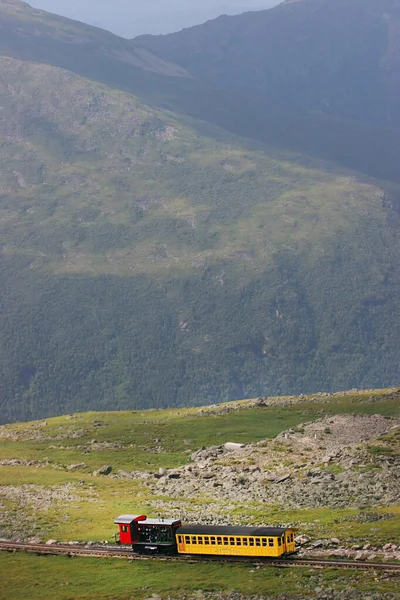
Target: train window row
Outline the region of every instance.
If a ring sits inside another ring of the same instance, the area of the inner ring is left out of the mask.
[[[236,537],[214,536],[178,535],[178,543],[181,544],[185,541],[185,544],[198,545],[242,546],[270,547],[274,547],[274,538],[258,537]],[[279,547],[281,544],[281,538],[277,538]]]

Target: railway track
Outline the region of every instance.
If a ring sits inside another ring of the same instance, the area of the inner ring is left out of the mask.
[[[166,556],[160,555],[153,556],[133,554],[131,550],[115,546],[106,547],[102,546],[83,546],[63,544],[46,545],[6,541],[8,542],[0,542],[0,551],[33,553],[43,555],[62,555],[72,557],[121,558],[137,561],[153,560],[162,561],[176,561],[193,563],[216,562],[221,564],[244,563],[259,567],[271,566],[283,568],[292,567],[362,569],[373,569],[400,573],[400,563],[376,562],[365,561],[300,558],[292,558],[276,560],[272,559],[254,559],[243,557],[227,557],[209,556],[199,557],[191,555]]]
[[[19,551],[46,555],[63,555],[72,556],[103,557],[128,558],[132,558],[132,553],[127,549],[113,547],[93,546],[88,547],[86,546],[63,544],[53,544],[49,545],[43,544],[35,544],[19,542],[0,542],[0,551],[19,552]]]

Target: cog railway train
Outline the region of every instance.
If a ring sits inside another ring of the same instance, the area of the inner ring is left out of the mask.
[[[166,519],[149,519],[144,515],[136,515],[127,514],[119,516],[114,522],[119,525],[119,531],[116,535],[117,543],[131,545],[134,552],[148,554],[166,554],[217,555],[279,558],[283,558],[295,552],[294,528],[234,526],[182,525],[180,520]]]

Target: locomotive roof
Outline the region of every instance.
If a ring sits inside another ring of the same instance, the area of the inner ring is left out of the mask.
[[[114,523],[119,523],[127,525],[139,517],[143,516],[141,515],[121,515],[121,516],[114,519]]]
[[[123,514],[114,520],[114,523],[117,524],[129,524],[136,519],[142,515]]]
[[[185,525],[178,528],[176,532],[178,534],[216,535],[227,536],[231,535],[234,536],[254,536],[279,537],[286,531],[293,529],[294,528],[264,527],[236,526],[224,526],[202,525]]]

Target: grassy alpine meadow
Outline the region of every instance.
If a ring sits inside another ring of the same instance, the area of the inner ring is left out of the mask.
[[[311,535],[311,539],[337,537],[349,544],[374,544],[397,543],[400,536],[400,505],[336,509],[327,507],[289,509],[282,504],[220,500],[200,493],[177,499],[155,492],[139,474],[166,468],[174,468],[190,463],[190,454],[201,448],[220,445],[228,441],[250,443],[272,438],[281,432],[327,415],[353,414],[399,416],[400,406],[392,389],[327,395],[269,399],[269,406],[257,407],[253,401],[242,401],[202,408],[74,414],[35,422],[0,426],[0,483],[1,537],[66,541],[112,541],[116,527],[112,522],[118,514],[143,512],[149,516],[156,516],[161,502],[178,518],[202,508],[223,516],[227,522],[257,524],[292,524],[302,534]],[[328,587],[333,590],[395,592],[395,580],[382,575],[334,571],[317,572],[306,569],[255,568],[250,565],[236,565],[140,563],[128,560],[72,558],[1,553],[2,598],[34,598],[86,599],[143,600],[158,594],[161,599],[187,597],[200,589],[210,593],[235,591],[245,594],[267,594],[272,597],[284,592],[295,597],[301,592],[313,596],[315,587]],[[385,451],[393,454],[398,449],[396,434],[385,436],[369,449],[372,454]],[[109,476],[97,476],[94,472],[106,464],[113,466]],[[121,473],[134,473],[133,478],[119,477]],[[283,455],[282,461],[291,459]]]
[[[165,502],[178,518],[200,505],[209,506],[233,522],[276,523],[295,524],[301,532],[317,536],[332,536],[355,540],[397,541],[400,533],[399,507],[372,507],[333,509],[324,507],[289,509],[283,505],[270,505],[237,501],[216,500],[200,493],[177,500],[161,493],[156,497],[140,473],[157,473],[160,468],[171,469],[190,463],[190,454],[203,447],[217,446],[229,441],[251,443],[274,437],[281,432],[325,415],[354,414],[398,416],[400,412],[398,400],[390,394],[390,389],[373,392],[354,392],[325,397],[311,396],[286,399],[270,399],[271,405],[260,408],[248,401],[203,408],[76,414],[30,423],[5,425],[0,428],[0,501],[3,513],[1,536],[6,537],[38,537],[46,539],[89,541],[113,540],[114,530],[113,519],[119,514],[140,511],[155,516],[157,502]],[[387,515],[376,523],[373,518],[361,519],[364,512]],[[113,471],[107,476],[95,475],[103,465],[110,465]],[[386,445],[392,454],[399,442],[388,438]],[[290,465],[290,457],[282,454],[282,461]],[[379,446],[370,446],[369,452],[381,451]],[[120,471],[124,475],[134,472],[131,478],[120,477]]]
[[[278,596],[284,591],[290,597],[296,598],[301,593],[310,593],[313,598],[315,586],[326,586],[339,592],[345,589],[371,593],[378,592],[396,592],[398,581],[375,573],[356,573],[340,570],[329,570],[317,573],[313,570],[300,568],[292,569],[267,567],[255,568],[251,565],[187,564],[155,562],[141,563],[126,560],[52,557],[19,554],[11,555],[3,553],[0,557],[0,568],[3,575],[2,598],[6,600],[29,597],[33,600],[50,600],[56,596],[61,600],[73,599],[144,600],[154,596],[173,599],[201,590],[205,592],[228,592],[235,591],[250,595]]]

